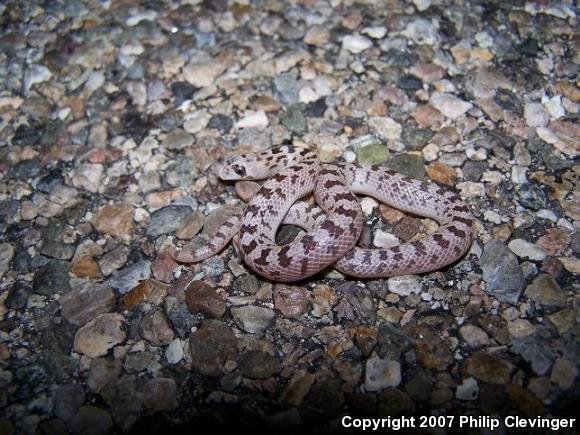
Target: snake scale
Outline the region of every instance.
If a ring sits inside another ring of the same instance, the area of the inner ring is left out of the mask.
[[[313,152],[290,146],[283,146],[264,152],[230,156],[218,169],[219,178],[226,180],[254,180],[267,179],[247,206],[243,216],[231,216],[207,245],[196,250],[184,249],[173,257],[180,262],[197,262],[215,255],[238,233],[238,247],[245,262],[256,272],[273,281],[288,282],[304,279],[331,265],[346,275],[364,278],[375,278],[427,272],[439,269],[459,259],[468,249],[472,241],[474,219],[468,207],[457,194],[434,183],[419,181],[379,166],[366,167],[348,163],[322,164]],[[365,249],[356,246],[363,224],[363,215],[355,194],[370,196],[392,207],[417,215],[432,218],[441,225],[436,232],[419,240],[384,249]],[[297,225],[307,230],[290,243],[280,246],[275,243],[275,235],[280,225],[288,223]],[[298,200],[313,192],[317,207]]]

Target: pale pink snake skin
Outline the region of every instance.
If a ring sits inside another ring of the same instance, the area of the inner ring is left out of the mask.
[[[248,205],[242,217],[233,216],[223,225],[208,245],[194,251],[185,249],[174,256],[176,260],[182,262],[197,262],[214,255],[222,249],[234,235],[239,234],[238,246],[245,262],[259,274],[273,281],[288,282],[304,279],[331,265],[346,275],[364,278],[376,278],[427,272],[439,269],[459,259],[470,247],[473,235],[473,217],[467,205],[454,193],[436,184],[412,179],[382,167],[364,167],[352,164],[321,164],[314,153],[303,149],[286,146],[261,153],[239,155],[228,158],[217,172],[223,180],[251,180],[268,179]],[[386,249],[363,249],[356,246],[363,224],[362,212],[355,194],[367,195],[397,209],[436,220],[441,225],[436,232],[419,240]],[[309,232],[301,234],[291,243],[279,247],[275,242],[275,236],[280,224],[294,224],[304,228]],[[319,208],[296,201],[313,192]]]

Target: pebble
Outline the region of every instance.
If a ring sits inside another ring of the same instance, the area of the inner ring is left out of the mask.
[[[471,324],[464,324],[459,330],[459,332],[462,337],[467,343],[473,349],[489,345],[489,338],[483,329]]]
[[[456,390],[455,397],[460,400],[473,401],[478,399],[479,393],[479,386],[475,378],[471,377],[467,377],[462,383],[457,386]]]
[[[304,42],[309,45],[317,46],[321,46],[325,44],[329,39],[330,34],[327,28],[322,26],[313,26],[308,29],[304,37]]]
[[[527,258],[534,261],[541,261],[545,259],[547,255],[543,248],[542,248],[536,244],[527,241],[523,239],[514,239],[508,244],[508,248],[520,258]]]
[[[86,405],[81,407],[72,419],[70,425],[73,433],[81,434],[96,435],[110,432],[113,427],[113,422],[109,413],[105,410],[92,405]]]
[[[27,92],[36,84],[45,82],[51,79],[53,75],[51,71],[46,67],[42,65],[34,64],[30,64],[26,70],[24,77],[24,88]]]
[[[79,409],[83,404],[85,400],[85,393],[83,388],[80,384],[62,384],[56,391],[54,397],[54,407],[53,411],[55,416],[66,422],[70,421],[77,413]]]
[[[407,154],[399,154],[388,160],[387,165],[389,169],[393,170],[409,177],[421,180],[425,178],[426,174],[426,169],[420,157],[415,155]]]
[[[542,274],[535,278],[533,282],[526,287],[524,294],[526,297],[536,302],[548,307],[565,307],[567,304],[567,300],[565,292],[560,287],[553,277],[546,274]]]
[[[111,236],[125,239],[129,239],[132,235],[134,224],[134,210],[131,205],[124,203],[107,205],[101,208],[93,218],[91,222],[95,229],[98,231]]]
[[[214,318],[218,319],[224,316],[226,309],[225,301],[220,297],[214,288],[202,281],[192,281],[185,290],[185,301],[188,308],[193,314],[200,312]]]
[[[376,337],[378,348],[377,353],[382,358],[386,358],[394,360],[400,360],[404,352],[405,352],[411,348],[414,340],[399,328],[390,324],[390,323],[385,322],[380,324],[377,337]]]
[[[398,361],[381,359],[379,358],[370,358],[366,360],[365,381],[365,390],[371,392],[375,392],[383,390],[390,387],[396,387],[400,384],[402,379],[401,370],[401,365]]]
[[[524,283],[524,278],[522,269],[515,255],[502,243],[496,240],[491,240],[484,248],[484,252],[480,259],[481,266],[483,273],[483,278],[486,282],[486,291],[502,302],[512,304],[516,304],[523,289]]]
[[[98,265],[101,272],[104,276],[108,276],[117,270],[121,268],[126,264],[130,251],[128,247],[124,245],[120,245],[103,255],[98,261]]]
[[[121,294],[125,294],[137,286],[140,282],[149,278],[151,274],[151,262],[147,260],[143,260],[124,268],[114,274],[106,282],[106,284],[115,289]]]
[[[430,101],[431,105],[438,110],[445,116],[451,119],[456,120],[473,107],[471,103],[462,100],[450,94],[437,92],[434,92],[431,96]]]
[[[159,305],[165,298],[168,292],[167,287],[157,280],[149,279],[142,282],[128,292],[123,299],[123,305],[126,310],[131,310],[136,306],[143,303],[147,303],[155,305]]]
[[[354,34],[345,36],[342,40],[342,48],[354,54],[361,53],[369,48],[373,45],[370,39],[359,34]]]
[[[195,87],[200,88],[206,87],[212,85],[215,81],[226,69],[226,65],[214,59],[198,59],[194,58],[184,67],[182,71],[184,79],[189,83]]]
[[[569,360],[564,358],[557,358],[552,368],[550,376],[550,381],[557,385],[561,390],[566,390],[572,387],[576,378],[578,374],[577,364],[576,364]]]
[[[152,310],[143,317],[139,323],[138,328],[139,335],[144,339],[156,346],[167,345],[173,341],[174,337],[174,333],[163,311],[159,310]]]
[[[191,334],[189,341],[191,356],[191,362],[194,370],[206,376],[215,377],[221,376],[225,371],[226,366],[235,360],[237,353],[237,346],[235,337],[231,328],[230,328],[220,321],[216,320],[205,320],[197,331]]]
[[[80,164],[72,171],[71,176],[72,183],[74,187],[96,193],[102,188],[102,180],[104,173],[104,167],[100,164]]]
[[[1,279],[9,269],[10,262],[11,262],[14,256],[14,249],[12,245],[8,243],[0,243],[0,277]]]
[[[428,19],[419,18],[410,22],[406,27],[403,34],[414,42],[419,45],[433,45],[439,40],[439,36],[437,31],[435,27]]]
[[[508,323],[508,328],[510,335],[514,338],[519,338],[527,336],[533,334],[537,329],[535,325],[524,319],[520,319],[518,318]]]
[[[62,308],[62,316],[70,323],[77,326],[82,326],[99,315],[111,311],[115,308],[117,300],[113,290],[108,286],[101,283],[93,283],[89,281],[75,285],[72,290],[64,294],[59,301]]]
[[[310,304],[311,303],[312,308],[311,313],[314,317],[319,318],[323,317],[330,313],[332,308],[337,300],[337,296],[335,290],[331,287],[324,285],[317,285],[312,292]]]
[[[281,365],[278,358],[260,350],[248,350],[239,355],[238,361],[238,366],[242,376],[252,379],[266,379],[281,372]]]
[[[191,240],[200,231],[203,226],[204,217],[202,213],[198,211],[194,211],[185,218],[182,223],[180,227],[176,229],[175,233],[176,237],[182,240]]]
[[[153,237],[174,232],[180,228],[184,221],[190,214],[193,210],[188,206],[170,205],[157,210],[151,214],[149,224],[147,230],[147,235]]]
[[[125,341],[126,335],[122,328],[124,321],[124,317],[116,313],[106,313],[98,316],[77,331],[74,338],[74,348],[76,352],[80,353],[92,358],[106,355],[109,349]]]
[[[546,340],[541,338],[536,334],[512,340],[510,348],[511,352],[521,355],[523,359],[531,365],[532,369],[537,375],[542,376],[548,372],[556,356]]]
[[[57,260],[49,260],[46,264],[37,269],[33,278],[33,289],[35,293],[42,295],[49,296],[58,293],[67,293],[70,289],[70,285],[69,272],[70,266],[68,262]]]
[[[433,333],[428,327],[420,326],[409,329],[409,333],[412,337],[414,341],[417,357],[424,368],[444,371],[450,366],[454,359],[453,354],[449,346],[449,342],[445,339],[437,334]]]
[[[566,115],[566,112],[562,104],[562,99],[561,95],[555,95],[550,98],[546,98],[543,104],[546,109],[549,113],[552,118],[558,119]],[[545,125],[540,125],[537,127],[541,127]]]
[[[493,355],[480,351],[472,354],[465,360],[464,369],[467,375],[486,383],[495,384],[507,384],[510,380],[514,367],[509,363]]]
[[[165,357],[168,363],[174,365],[178,363],[183,360],[184,356],[183,342],[179,338],[175,338],[167,347],[165,354]]]
[[[242,118],[236,122],[235,127],[239,129],[248,128],[264,128],[268,126],[268,119],[264,111],[265,110],[256,110],[258,111],[249,112]]]
[[[305,132],[307,128],[307,122],[306,118],[304,114],[304,108],[302,104],[294,104],[287,109],[280,117],[280,122],[287,128],[291,131],[297,134],[301,134]]]
[[[273,291],[274,306],[285,318],[294,319],[298,319],[307,311],[310,297],[310,292],[305,287],[292,286],[276,284]]]
[[[374,39],[382,39],[387,33],[387,28],[383,26],[378,26],[374,27],[366,27],[362,29],[361,33],[370,37]]]
[[[237,195],[245,202],[249,202],[257,193],[260,190],[261,186],[259,183],[252,181],[239,181],[235,183],[235,190]]]
[[[403,297],[408,296],[412,294],[420,294],[422,290],[421,282],[417,276],[411,275],[407,275],[405,276],[400,276],[389,278],[387,282],[388,287],[389,291],[393,293]]]
[[[391,118],[387,117],[378,117],[370,117],[368,123],[369,127],[375,131],[380,137],[386,140],[398,140],[401,136],[403,130],[401,124],[400,124]]]
[[[389,151],[387,147],[379,144],[372,144],[360,148],[356,151],[357,159],[360,165],[378,165],[387,161],[389,157]]]
[[[237,326],[246,332],[253,334],[260,334],[267,328],[270,326],[275,316],[275,312],[268,308],[256,306],[243,306],[241,307],[232,307],[230,310]]]
[[[524,117],[528,126],[533,127],[545,127],[549,122],[550,118],[548,113],[544,110],[543,106],[539,103],[527,103],[524,108]]]
[[[177,384],[173,378],[154,378],[156,379],[151,379],[144,385],[143,392],[143,405],[148,409],[155,411],[172,411],[178,407],[177,390]]]
[[[276,77],[273,82],[276,98],[283,106],[289,106],[298,102],[299,89],[296,77],[291,74],[281,74]]]

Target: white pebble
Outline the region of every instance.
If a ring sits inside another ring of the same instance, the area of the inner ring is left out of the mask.
[[[312,81],[312,85],[314,89],[315,92],[320,96],[327,96],[332,94],[332,91],[330,83],[327,77],[323,76],[318,76]]]
[[[513,183],[518,184],[522,184],[527,182],[527,168],[523,166],[518,165],[514,165],[511,170],[511,179]]]
[[[551,98],[543,100],[544,106],[550,114],[552,118],[558,119],[566,115],[566,113],[562,105],[562,98],[560,95],[556,95]]]
[[[299,101],[302,103],[308,103],[316,101],[319,98],[315,91],[311,88],[307,86],[303,88],[302,88],[299,93]]]
[[[183,346],[180,339],[176,338],[168,345],[165,356],[168,363],[171,364],[177,364],[183,359],[184,355]]]
[[[399,239],[394,235],[390,233],[380,230],[376,230],[374,234],[374,238],[373,243],[377,248],[389,248],[400,245]]]
[[[263,128],[268,126],[268,118],[263,110],[259,110],[257,111],[248,111],[245,116],[236,123],[236,127],[239,129],[244,128],[248,128],[252,127]]]
[[[500,224],[504,219],[500,214],[494,211],[490,210],[486,210],[484,213],[484,220],[495,224]]]
[[[386,27],[382,26],[378,27],[367,27],[363,29],[361,33],[365,34],[374,39],[381,39],[386,35],[387,31]]]
[[[413,2],[418,11],[423,11],[427,9],[431,6],[432,2],[432,0],[413,0]]]
[[[342,48],[350,52],[355,54],[360,53],[364,51],[372,46],[372,42],[370,39],[359,34],[355,34],[353,35],[348,35],[343,38],[342,44]]]
[[[375,117],[370,118],[368,123],[371,129],[375,130],[378,135],[382,138],[388,140],[395,140],[399,139],[402,133],[402,126],[391,118],[389,117]]]
[[[438,154],[440,150],[438,146],[432,143],[431,143],[427,145],[422,149],[422,152],[424,160],[428,162],[436,160],[438,156]]]
[[[420,294],[422,290],[422,286],[418,277],[414,275],[405,275],[389,278],[387,282],[388,290],[391,292],[403,297],[408,296],[413,293],[416,294]]]
[[[528,126],[533,127],[542,127],[547,125],[549,121],[549,114],[544,110],[543,106],[539,103],[527,103],[524,108],[524,117]]]
[[[487,150],[484,148],[478,148],[468,147],[466,150],[466,154],[469,159],[472,160],[478,161],[482,161],[487,159]]]
[[[430,100],[431,105],[441,112],[445,116],[454,120],[458,118],[474,106],[471,103],[464,101],[453,95],[446,93],[434,92],[431,97]]]
[[[438,41],[439,37],[438,33],[434,25],[429,20],[422,18],[418,18],[408,24],[403,33],[407,37],[415,42],[416,44],[421,45],[425,44],[428,45],[434,45]]]
[[[554,223],[558,221],[558,218],[556,214],[551,210],[545,209],[544,209],[537,211],[536,216],[539,218],[548,220]]]
[[[527,241],[523,239],[514,239],[508,244],[508,248],[515,254],[519,257],[524,258],[528,258],[535,261],[541,261],[545,259],[547,255],[543,248],[533,243]]]
[[[373,210],[378,206],[378,202],[375,200],[369,197],[365,197],[360,202],[363,213],[368,216],[372,214]]]
[[[353,163],[356,159],[356,153],[352,152],[354,151],[347,150],[346,152],[345,150],[342,156],[346,163]]]

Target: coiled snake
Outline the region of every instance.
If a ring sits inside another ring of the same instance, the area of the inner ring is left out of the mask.
[[[185,249],[173,256],[179,262],[198,262],[219,252],[235,234],[239,234],[238,246],[245,262],[256,272],[273,281],[290,282],[306,278],[331,265],[346,275],[365,278],[375,278],[426,272],[440,269],[461,257],[471,245],[473,234],[473,217],[468,207],[457,194],[436,184],[419,181],[379,166],[366,167],[348,163],[322,164],[313,152],[290,146],[284,146],[260,153],[242,154],[228,158],[218,170],[219,177],[225,180],[254,180],[267,179],[253,199],[249,202],[243,215],[230,217],[209,244],[194,251]],[[436,232],[422,239],[385,249],[365,249],[356,247],[363,224],[362,212],[355,194],[367,195],[400,210],[436,220],[440,226]],[[280,224],[295,224],[308,230],[290,243],[282,246],[276,245],[275,236]],[[318,207],[296,201],[313,192]]]

